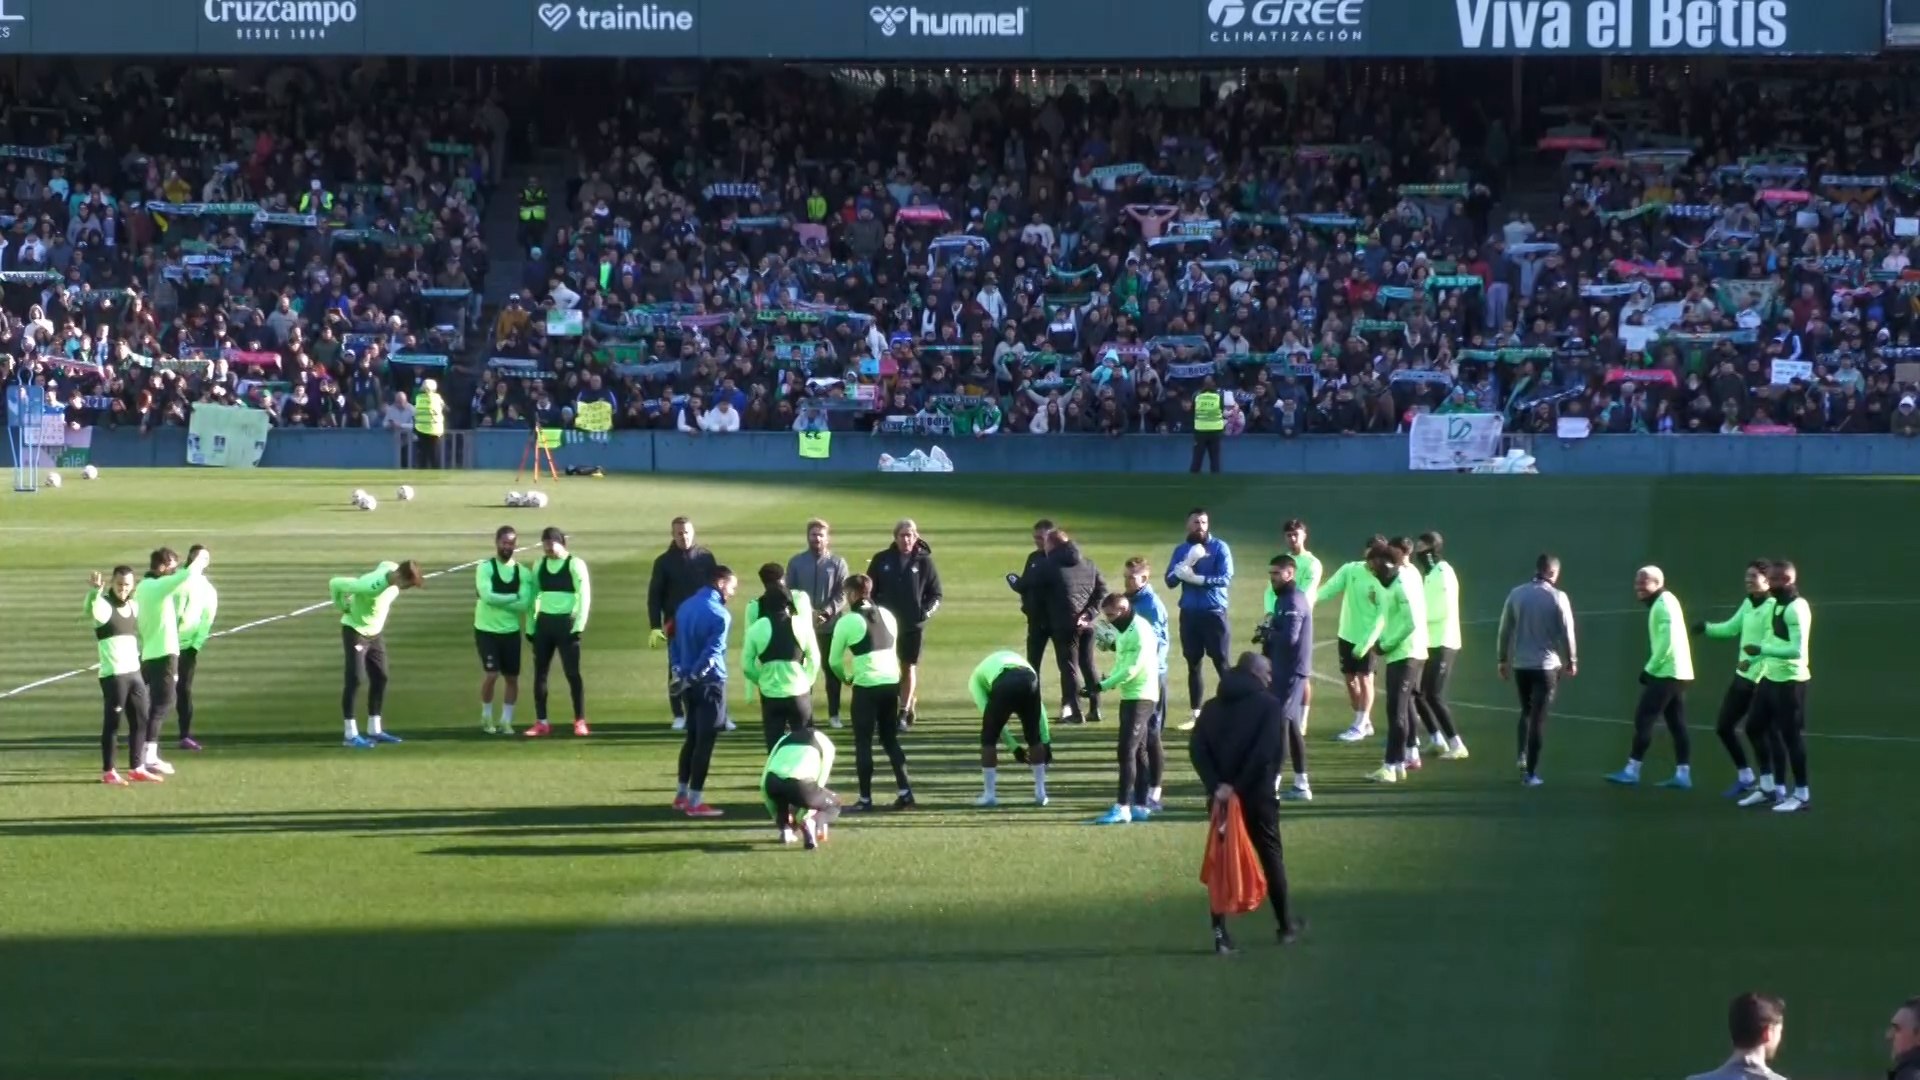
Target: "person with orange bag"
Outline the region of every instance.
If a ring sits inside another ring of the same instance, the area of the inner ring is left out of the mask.
[[[1190,743],[1190,758],[1210,799],[1213,821],[1208,858],[1203,871],[1215,896],[1212,924],[1215,953],[1226,957],[1236,950],[1226,925],[1226,915],[1253,910],[1260,899],[1251,866],[1242,865],[1247,852],[1212,848],[1224,826],[1224,840],[1251,847],[1275,915],[1281,944],[1292,944],[1305,929],[1305,920],[1293,918],[1283,857],[1275,783],[1284,762],[1288,725],[1298,719],[1287,716],[1287,703],[1300,700],[1289,686],[1274,687],[1272,667],[1262,655],[1244,652],[1221,681],[1217,695],[1203,706]],[[1239,823],[1227,819],[1227,808],[1238,805]]]

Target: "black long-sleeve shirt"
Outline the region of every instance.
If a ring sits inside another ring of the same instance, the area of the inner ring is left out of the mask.
[[[1190,741],[1190,758],[1208,794],[1225,782],[1245,801],[1275,799],[1274,787],[1285,748],[1286,721],[1280,703],[1259,680],[1236,670],[1221,679],[1219,694],[1204,705]]]
[[[696,545],[685,550],[672,545],[654,560],[648,591],[648,616],[650,629],[663,629],[665,620],[671,618],[685,600],[712,583],[711,576],[717,562],[711,552],[703,546]]]
[[[1274,696],[1283,702],[1289,701],[1294,690],[1311,678],[1313,639],[1313,612],[1305,596],[1295,585],[1276,593],[1274,611],[1268,616],[1264,652],[1272,667]]]
[[[935,613],[943,599],[943,589],[927,543],[920,539],[911,552],[903,555],[895,544],[879,552],[871,559],[867,572],[873,583],[872,601],[891,612],[902,629],[922,627]]]

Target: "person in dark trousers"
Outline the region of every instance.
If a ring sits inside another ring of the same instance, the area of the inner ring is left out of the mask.
[[[1007,584],[1020,598],[1021,612],[1026,622],[1025,656],[1029,665],[1038,673],[1051,639],[1043,581],[1048,563],[1046,538],[1054,529],[1054,522],[1043,518],[1034,523],[1032,532],[1033,548],[1019,573],[1009,573],[1006,577]]]
[[[741,652],[742,673],[748,684],[750,697],[757,689],[761,702],[761,714],[766,746],[770,752],[785,732],[812,726],[811,690],[819,672],[820,655],[810,623],[811,609],[796,602],[787,587],[780,564],[767,563],[758,571],[764,592],[751,606]]]
[[[1095,563],[1085,557],[1066,531],[1051,529],[1045,540],[1046,558],[1041,574],[1045,618],[1060,674],[1062,703],[1061,716],[1063,723],[1100,722],[1100,683],[1094,663],[1093,623],[1109,590]]]
[[[846,585],[848,610],[837,622],[825,662],[839,669],[840,678],[852,688],[852,721],[860,799],[847,810],[860,814],[872,810],[871,785],[873,772],[872,743],[877,735],[892,767],[898,789],[894,810],[910,809],[916,805],[907,770],[907,760],[899,741],[901,662],[897,654],[898,624],[892,613],[872,601],[873,581],[865,575],[854,575]]]
[[[1709,1072],[1694,1075],[1688,1080],[1786,1080],[1770,1066],[1781,1044],[1784,1027],[1784,1002],[1776,996],[1749,992],[1734,998],[1729,1007],[1729,1034],[1733,1049],[1732,1056],[1721,1066]]]
[[[786,581],[789,588],[809,599],[812,610],[812,624],[819,655],[824,656],[830,646],[834,624],[845,609],[845,584],[851,573],[846,560],[831,551],[831,528],[827,521],[816,517],[807,523],[807,549],[791,558],[786,567]],[[830,726],[835,729],[842,727],[841,714],[842,683],[830,665],[822,664]]]
[[[1185,540],[1174,548],[1163,580],[1169,588],[1178,587],[1178,642],[1187,667],[1187,682],[1193,720],[1179,726],[1179,730],[1191,730],[1204,700],[1201,661],[1210,660],[1217,676],[1225,676],[1230,635],[1228,611],[1234,562],[1228,545],[1211,534],[1209,512],[1197,507],[1188,514]]]
[[[726,661],[731,618],[726,606],[736,592],[737,580],[730,568],[715,565],[708,586],[687,599],[673,612],[674,634],[669,646],[670,690],[686,704],[685,735],[678,762],[677,793],[673,808],[695,818],[720,817],[724,812],[705,803],[703,794],[716,738],[724,723],[728,670]]]
[[[1541,785],[1538,773],[1544,729],[1561,674],[1571,679],[1578,674],[1573,612],[1566,594],[1557,587],[1562,567],[1558,557],[1543,553],[1537,559],[1534,579],[1513,589],[1507,598],[1499,621],[1497,659],[1499,677],[1505,681],[1511,676],[1515,684],[1520,706],[1517,736],[1523,781],[1529,787]]]
[[[1740,740],[1740,728],[1745,724],[1762,771],[1772,774],[1770,748],[1754,737],[1749,720],[1760,675],[1760,667],[1742,659],[1736,661],[1736,670],[1723,697],[1716,723],[1716,734],[1728,753],[1736,771],[1736,781],[1724,794],[1725,798],[1740,799],[1756,786],[1756,777],[1749,757]],[[1738,638],[1739,647],[1758,644],[1765,639],[1771,619],[1770,561],[1756,558],[1746,566],[1743,581],[1745,598],[1726,620],[1715,622],[1696,621],[1690,628],[1691,634],[1712,639]]]
[[[670,546],[654,560],[648,590],[649,648],[657,648],[667,643],[674,633],[673,619],[679,608],[686,600],[709,585],[716,562],[712,553],[704,547],[696,545],[694,525],[687,517],[676,517],[670,524]],[[685,725],[685,704],[670,691],[669,698],[673,730],[683,730]]]
[[[1622,769],[1605,777],[1609,782],[1623,786],[1638,785],[1646,755],[1651,746],[1655,722],[1664,720],[1674,744],[1677,772],[1659,786],[1683,791],[1691,788],[1690,762],[1691,740],[1686,724],[1685,697],[1694,675],[1690,644],[1682,606],[1675,594],[1667,588],[1663,570],[1651,565],[1638,569],[1633,587],[1637,598],[1649,607],[1649,658],[1637,678],[1642,691],[1634,715],[1634,730],[1628,760]]]
[[[532,567],[534,590],[527,636],[532,649],[536,722],[523,733],[525,738],[543,738],[551,734],[549,684],[554,659],[558,658],[573,707],[573,734],[581,738],[591,734],[584,707],[584,683],[581,664],[582,640],[591,611],[591,581],[586,562],[569,552],[565,533],[550,525],[541,534],[542,555]]]
[[[1194,431],[1194,443],[1190,469],[1193,474],[1200,473],[1203,460],[1209,464],[1209,471],[1216,474],[1221,471],[1221,447],[1225,424],[1225,400],[1213,377],[1207,376],[1201,389],[1194,397],[1192,419]]]
[[[1218,694],[1204,705],[1190,741],[1190,758],[1212,803],[1220,803],[1237,794],[1246,827],[1266,879],[1281,944],[1292,944],[1305,928],[1305,920],[1293,918],[1279,827],[1279,805],[1274,790],[1285,753],[1287,727],[1291,722],[1285,707],[1273,694],[1272,670],[1264,656],[1244,652],[1221,681]],[[1230,955],[1235,949],[1223,915],[1212,917],[1214,948],[1219,955]]]
[[[1269,561],[1269,577],[1274,595],[1274,606],[1255,636],[1271,668],[1274,695],[1282,704],[1290,721],[1287,728],[1287,750],[1293,760],[1294,784],[1281,795],[1285,799],[1303,801],[1312,800],[1304,728],[1307,693],[1312,674],[1313,616],[1311,603],[1297,585],[1297,566],[1293,556],[1282,554]],[[1275,782],[1278,786],[1282,774],[1276,771]]]
[[[1889,1024],[1887,1035],[1889,1042],[1891,1065],[1886,1080],[1920,1080],[1920,995],[1908,999],[1897,1009]]]
[[[1757,791],[1751,792],[1736,805],[1752,806],[1774,798],[1774,812],[1795,813],[1810,805],[1810,785],[1804,735],[1810,667],[1811,610],[1808,601],[1798,592],[1796,567],[1790,561],[1778,561],[1769,568],[1772,602],[1767,634],[1761,642],[1742,646],[1742,662],[1760,671],[1750,735],[1767,741],[1775,774],[1762,774]],[[1790,767],[1794,786],[1789,792],[1787,784]]]
[[[922,651],[925,626],[937,611],[944,597],[941,582],[927,543],[921,537],[913,519],[902,519],[894,529],[894,543],[871,558],[866,576],[872,581],[872,602],[892,614],[898,626],[897,654],[900,668],[900,727],[909,729],[916,719],[917,695],[917,667]]]

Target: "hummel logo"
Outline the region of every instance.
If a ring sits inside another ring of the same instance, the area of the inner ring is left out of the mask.
[[[894,36],[900,25],[909,18],[909,9],[902,7],[892,7],[874,6],[870,12],[870,16],[879,27],[884,36],[890,37]]]

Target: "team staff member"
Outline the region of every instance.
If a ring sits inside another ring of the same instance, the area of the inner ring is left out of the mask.
[[[1716,1070],[1691,1076],[1688,1080],[1786,1080],[1770,1066],[1778,1052],[1784,1029],[1784,1002],[1770,994],[1746,993],[1734,998],[1729,1009],[1729,1030],[1733,1051],[1732,1056]]]
[[[1336,642],[1339,664],[1354,716],[1351,726],[1337,737],[1342,742],[1359,742],[1375,733],[1369,717],[1375,694],[1372,645],[1377,642],[1383,623],[1386,596],[1370,566],[1385,556],[1385,538],[1376,535],[1368,541],[1359,560],[1344,564],[1323,581],[1316,599],[1341,599]]]
[[[1004,650],[990,654],[974,669],[968,687],[976,707],[982,711],[981,744],[983,791],[974,806],[985,808],[997,806],[998,748],[1003,738],[1020,762],[1031,764],[1034,770],[1034,796],[1037,806],[1047,806],[1046,771],[1050,756],[1050,734],[1037,671],[1034,666],[1012,652]],[[1019,717],[1024,747],[1008,729],[1009,719]]]
[[[1146,807],[1149,812],[1160,811],[1165,761],[1163,736],[1169,697],[1169,662],[1170,628],[1168,611],[1150,585],[1151,573],[1147,559],[1137,556],[1128,560],[1124,567],[1126,596],[1136,618],[1144,618],[1153,631],[1159,660],[1158,681],[1158,696],[1145,745],[1133,805]]]
[[[1281,528],[1288,555],[1293,561],[1295,586],[1310,608],[1317,603],[1318,593],[1323,576],[1323,564],[1308,548],[1308,528],[1304,520],[1295,518],[1287,520]],[[1299,729],[1303,737],[1307,730],[1312,696],[1312,684],[1310,679],[1306,684]],[[1275,609],[1275,591],[1270,581],[1264,597],[1263,612],[1270,616]]]
[[[1415,700],[1416,708],[1438,756],[1447,760],[1466,760],[1470,755],[1454,723],[1447,695],[1454,664],[1463,642],[1460,615],[1460,592],[1457,574],[1444,557],[1444,538],[1436,531],[1421,533],[1416,542],[1414,560],[1422,575],[1428,622],[1429,656]]]
[[[1676,774],[1659,786],[1683,790],[1690,788],[1690,736],[1685,723],[1685,694],[1694,674],[1683,611],[1679,600],[1666,588],[1663,570],[1651,564],[1637,571],[1634,586],[1637,597],[1649,606],[1650,655],[1639,680],[1643,688],[1634,719],[1634,734],[1628,762],[1621,771],[1606,776],[1610,783],[1633,786],[1639,782],[1644,756],[1651,743],[1653,723],[1663,717],[1674,742],[1677,765]]]
[[[389,676],[383,631],[394,602],[401,591],[423,587],[424,580],[418,562],[408,560],[399,563],[384,561],[362,577],[337,577],[330,579],[329,588],[332,604],[343,612],[341,620],[345,668],[342,702],[345,746],[368,750],[380,743],[400,743],[402,739],[384,731],[381,714]],[[355,714],[359,685],[367,683],[368,729],[364,738],[358,730]]]
[[[730,569],[722,565],[714,567],[708,584],[672,612],[674,631],[669,647],[670,691],[686,703],[685,735],[679,757],[676,798],[672,807],[694,818],[722,817],[724,812],[705,803],[703,794],[717,735],[726,722],[727,647],[732,618],[726,606],[737,590],[737,579]]]
[[[1429,650],[1424,582],[1410,560],[1412,543],[1398,538],[1371,567],[1387,594],[1379,647],[1386,664],[1387,716],[1389,727],[1383,766],[1368,777],[1376,782],[1395,783],[1407,780],[1409,771],[1419,768],[1415,699]]]
[[[543,556],[533,566],[535,588],[529,637],[533,647],[536,723],[524,733],[527,738],[547,737],[552,730],[549,720],[549,675],[555,656],[559,658],[572,700],[574,736],[584,737],[590,734],[584,707],[584,685],[581,673],[581,637],[587,626],[590,611],[591,589],[587,564],[569,552],[565,534],[556,527],[546,527],[541,534]]]
[[[1179,586],[1178,614],[1180,643],[1187,670],[1187,680],[1192,719],[1178,728],[1183,731],[1192,731],[1204,699],[1203,675],[1199,666],[1202,659],[1211,659],[1217,676],[1224,677],[1229,636],[1228,608],[1233,569],[1232,553],[1227,544],[1211,535],[1209,512],[1198,507],[1188,514],[1186,539],[1173,550],[1164,581],[1169,588]]]
[[[764,767],[760,787],[764,803],[774,818],[784,845],[794,842],[796,811],[800,811],[798,829],[807,850],[815,850],[820,841],[827,840],[831,823],[836,819],[840,806],[838,796],[826,787],[836,752],[831,741],[808,722],[776,739]]]
[[[796,600],[804,596],[809,600],[812,611],[811,622],[818,653],[824,656],[830,646],[834,623],[845,610],[845,584],[850,572],[845,559],[832,552],[830,524],[823,519],[815,518],[807,523],[807,549],[791,558],[786,567],[786,581]],[[831,665],[823,664],[830,727],[841,728],[841,703],[842,685]]]
[[[1534,579],[1512,590],[1504,603],[1497,633],[1497,666],[1502,682],[1513,676],[1520,705],[1517,739],[1520,766],[1526,786],[1540,786],[1538,772],[1544,729],[1562,670],[1568,679],[1577,676],[1577,656],[1573,614],[1566,594],[1557,587],[1562,567],[1559,558],[1543,553],[1537,559]]]
[[[179,730],[179,749],[198,752],[203,747],[191,736],[195,714],[193,692],[199,656],[211,638],[218,607],[217,590],[209,579],[203,574],[189,579],[177,595],[176,602],[179,610],[181,651],[176,686],[176,700]],[[195,544],[188,552],[188,562],[194,560],[205,548]]]
[[[441,465],[441,446],[446,424],[446,408],[444,399],[438,392],[436,380],[429,378],[421,383],[413,402],[417,440],[414,468],[439,469]]]
[[[865,575],[871,580],[872,602],[892,614],[898,626],[897,652],[900,669],[900,727],[912,727],[917,705],[917,667],[922,651],[925,625],[937,611],[943,599],[943,589],[930,549],[912,519],[902,519],[894,529],[894,544],[874,555]]]
[[[672,617],[686,600],[709,585],[717,561],[707,548],[695,545],[695,527],[687,517],[675,517],[670,524],[670,545],[654,560],[648,589],[649,647],[656,648],[666,643],[673,633]],[[673,730],[683,730],[685,725],[684,704],[670,692],[669,697]]]
[[[1137,820],[1145,821],[1151,815],[1146,805],[1132,806],[1128,803],[1136,791],[1146,740],[1152,736],[1151,720],[1159,695],[1159,665],[1157,637],[1147,621],[1135,616],[1125,595],[1109,594],[1102,605],[1103,614],[1118,633],[1115,665],[1100,687],[1118,691],[1121,697],[1118,738],[1119,779],[1117,800],[1109,812],[1096,820],[1095,824],[1125,824]]]
[[[852,718],[859,799],[848,811],[858,813],[872,810],[873,741],[877,734],[891,765],[899,792],[892,809],[908,809],[915,805],[899,735],[901,663],[896,649],[900,634],[894,613],[872,601],[874,583],[867,575],[854,575],[846,584],[848,611],[837,621],[826,662],[838,669],[840,678],[852,687]]]
[[[483,673],[480,688],[482,731],[488,734],[512,734],[522,656],[522,632],[534,594],[534,577],[514,558],[518,547],[517,531],[511,526],[501,526],[496,532],[496,554],[476,566],[475,642]],[[502,716],[496,725],[493,706],[496,683],[503,678],[505,682]]]
[[[148,737],[148,696],[141,672],[134,570],[127,566],[114,567],[108,582],[98,572],[92,573],[85,605],[93,626],[97,645],[103,712],[100,746],[103,784],[124,786],[130,782],[162,782],[162,776],[146,767],[144,752]],[[129,773],[124,778],[114,769],[113,758],[118,729],[124,715],[129,731]]]
[[[1739,656],[1734,674],[1724,695],[1716,724],[1716,734],[1726,749],[1736,769],[1736,782],[1724,795],[1728,798],[1740,798],[1754,788],[1756,777],[1739,737],[1740,726],[1751,713],[1760,674],[1759,666],[1746,660],[1744,652],[1747,645],[1758,645],[1764,641],[1771,621],[1770,564],[1767,560],[1752,560],[1745,569],[1743,584],[1746,596],[1737,609],[1725,620],[1711,623],[1695,622],[1690,631],[1714,639],[1737,638]],[[1762,744],[1749,730],[1749,736],[1763,772],[1773,775],[1769,746]]]
[[[1200,474],[1203,458],[1209,462],[1209,471],[1218,474],[1221,470],[1221,446],[1224,429],[1224,398],[1212,376],[1207,376],[1201,390],[1195,395],[1193,405],[1194,444],[1190,468],[1192,474]]]
[[[1061,679],[1062,707],[1061,714],[1063,723],[1096,722],[1100,720],[1100,685],[1093,657],[1093,623],[1109,590],[1096,565],[1082,554],[1076,543],[1063,530],[1053,529],[1046,538],[1046,559],[1041,575],[1046,618]]]
[[[798,602],[798,594],[788,593],[781,566],[769,562],[758,571],[765,592],[749,605],[747,627],[742,648],[742,668],[750,696],[758,689],[765,740],[770,751],[786,732],[812,726],[811,691],[820,669],[820,656],[811,624],[811,607]]]
[[[1750,794],[1739,805],[1755,805],[1769,797],[1778,798],[1773,810],[1784,813],[1797,812],[1810,806],[1810,787],[1804,738],[1807,690],[1811,677],[1810,660],[1811,609],[1797,589],[1797,570],[1791,561],[1775,562],[1769,571],[1772,596],[1770,627],[1764,642],[1742,648],[1747,662],[1760,661],[1762,682],[1756,691],[1756,718],[1762,734],[1772,741],[1774,766],[1779,784],[1779,796],[1774,796],[1764,774],[1760,790]],[[1795,786],[1789,795],[1786,788],[1786,771],[1790,765]]]
[[[176,770],[159,756],[158,741],[167,716],[174,704],[180,647],[178,593],[192,578],[203,573],[209,559],[204,547],[184,568],[173,549],[164,548],[151,552],[149,573],[135,586],[134,597],[140,643],[141,674],[150,702],[146,726],[143,762],[151,772],[166,776]]]
[[[1291,722],[1281,702],[1273,694],[1273,676],[1265,658],[1245,652],[1221,682],[1218,695],[1204,707],[1190,744],[1190,758],[1213,805],[1221,805],[1237,794],[1244,823],[1266,879],[1281,944],[1292,944],[1305,929],[1306,921],[1293,918],[1280,834],[1278,801],[1274,793],[1285,752],[1285,727]],[[1235,949],[1223,915],[1211,919],[1216,953],[1229,956]]]
[[[1292,555],[1274,556],[1269,565],[1271,608],[1256,638],[1271,669],[1273,695],[1281,702],[1287,719],[1287,750],[1293,758],[1294,782],[1281,796],[1287,800],[1308,801],[1312,800],[1305,737],[1307,688],[1310,684],[1313,646],[1313,613],[1311,601],[1298,584],[1297,563]],[[1279,783],[1282,773],[1276,770],[1275,783]]]
[[[1007,584],[1020,598],[1021,611],[1026,623],[1025,651],[1027,663],[1038,672],[1052,637],[1049,624],[1043,577],[1048,564],[1047,537],[1056,528],[1053,521],[1043,518],[1034,523],[1032,531],[1033,550],[1028,555],[1021,572],[1006,575]]]

